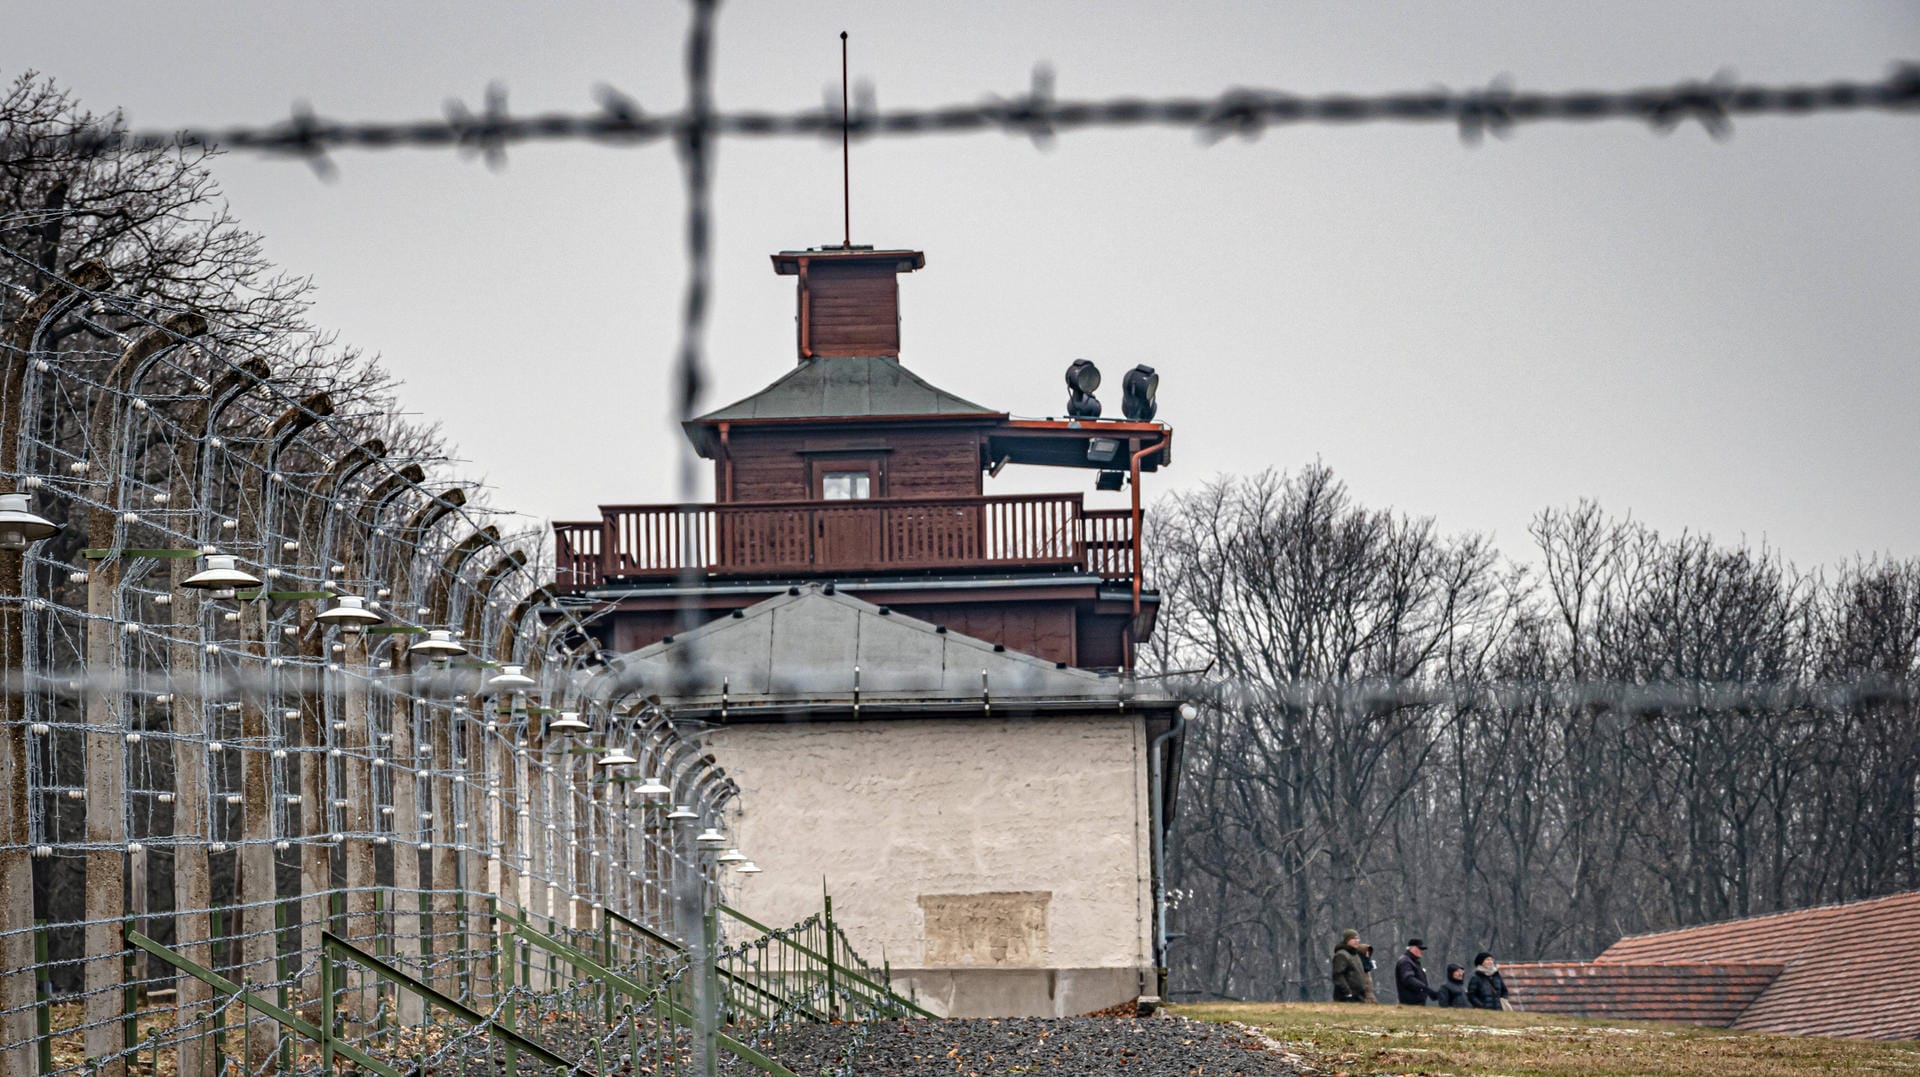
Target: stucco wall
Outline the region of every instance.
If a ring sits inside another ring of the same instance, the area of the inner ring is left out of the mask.
[[[959,1013],[1082,1012],[1133,997],[1151,961],[1151,902],[1144,728],[1138,717],[902,720],[731,727],[712,736],[713,755],[741,789],[733,830],[736,844],[765,871],[729,882],[729,898],[750,915],[772,925],[790,924],[819,908],[824,879],[839,921],[863,956],[878,964],[883,954],[937,1003]]]

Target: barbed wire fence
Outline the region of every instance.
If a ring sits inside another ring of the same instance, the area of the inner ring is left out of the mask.
[[[607,929],[607,910],[690,945],[681,892],[720,887],[720,876],[661,815],[670,805],[717,824],[736,792],[699,743],[614,677],[581,620],[550,601],[546,537],[468,502],[470,486],[437,477],[442,463],[387,454],[378,415],[280,381],[249,341],[195,312],[116,291],[106,268],[88,265],[32,297],[0,343],[0,482],[38,499],[65,532],[0,556],[0,786],[8,797],[0,863],[0,1073],[130,1072],[151,1050],[150,1073],[208,1074],[221,1064],[257,1073],[285,1065],[284,1035],[192,976],[175,976],[127,941],[134,930],[255,989],[301,1000],[327,993],[322,929],[364,945],[489,1015],[580,1009],[579,987],[536,961],[502,975],[489,921],[502,908],[578,937]],[[198,147],[284,156],[334,176],[337,150],[452,148],[498,167],[511,147],[559,141],[674,146],[685,185],[685,285],[672,394],[682,418],[696,413],[705,379],[702,341],[711,287],[712,151],[721,138],[879,138],[996,131],[1036,142],[1094,128],[1182,128],[1209,142],[1295,125],[1452,124],[1469,144],[1534,123],[1632,120],[1661,133],[1689,120],[1724,138],[1737,118],[1920,110],[1920,65],[1900,64],[1881,80],[1745,86],[1724,77],[1628,91],[1531,92],[1500,84],[1467,91],[1306,95],[1237,88],[1209,97],[1059,99],[1044,67],[1020,94],[927,109],[739,111],[715,105],[711,69],[717,0],[694,0],[685,51],[686,104],[659,114],[608,88],[592,112],[513,115],[500,88],[437,119],[341,122],[298,108],[280,124],[148,131],[92,126],[48,138],[0,141],[4,157]],[[348,1021],[361,1043],[447,1065],[476,1050],[476,1034],[402,1042],[397,1031],[426,1017],[419,999],[352,981]],[[671,793],[642,795],[552,725],[583,711]],[[257,581],[226,594],[193,585],[218,555]],[[84,319],[112,346],[50,347],[50,327]],[[55,985],[78,1011],[62,1028],[75,1050],[54,1058],[49,999]],[[600,1051],[643,1039],[641,1009],[595,1033]],[[658,1020],[652,1029],[673,1069],[690,1048]],[[354,633],[325,614],[358,607],[381,622]],[[693,502],[694,462],[681,453],[682,502]],[[528,682],[487,688],[513,665]],[[216,1031],[238,1028],[237,1054]]]
[[[552,604],[542,535],[468,501],[466,486],[431,479],[439,464],[387,453],[380,415],[280,380],[247,338],[195,312],[118,292],[105,268],[86,264],[32,299],[0,339],[0,475],[15,497],[0,515],[0,662],[5,668],[0,784],[8,796],[0,849],[0,1068],[8,1074],[98,1072],[118,1077],[138,1064],[180,1074],[283,1069],[290,1057],[281,1028],[137,948],[140,935],[257,992],[308,1001],[324,995],[321,931],[331,931],[483,1011],[505,1004],[495,942],[499,916],[530,918],[559,935],[593,937],[615,913],[673,940],[686,935],[678,890],[719,891],[717,869],[664,814],[675,805],[700,825],[720,826],[735,790],[705,751],[614,677],[577,617]],[[419,1000],[349,977],[347,1026],[365,1044],[383,1044],[425,1015]],[[536,966],[515,987],[529,1006],[562,982]],[[77,318],[96,330],[55,347],[53,329]]]

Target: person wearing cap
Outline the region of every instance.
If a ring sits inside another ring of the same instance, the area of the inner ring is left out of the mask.
[[[1396,964],[1396,985],[1399,1004],[1413,1006],[1425,1006],[1430,998],[1436,1000],[1441,997],[1439,992],[1430,987],[1422,963],[1424,944],[1421,938],[1413,938],[1408,941],[1406,950]]]
[[[1484,951],[1477,954],[1474,960],[1475,970],[1467,988],[1469,1001],[1472,1007],[1493,1010],[1512,1009],[1511,1004],[1507,1001],[1509,992],[1492,954]]]
[[[1371,990],[1362,954],[1357,930],[1347,929],[1333,952],[1331,966],[1333,1000],[1337,1002],[1363,1002]]]
[[[1439,1004],[1441,1008],[1472,1008],[1468,998],[1464,967],[1458,964],[1451,963],[1446,966],[1446,978],[1441,987]]]

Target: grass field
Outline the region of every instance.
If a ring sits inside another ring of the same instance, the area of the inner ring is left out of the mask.
[[[1881,1043],[1754,1034],[1671,1024],[1596,1021],[1544,1014],[1325,1004],[1218,1003],[1175,1007],[1177,1013],[1194,1018],[1241,1023],[1260,1030],[1297,1058],[1303,1073],[1369,1075],[1404,1074],[1451,1074],[1466,1077],[1571,1077],[1588,1074],[1597,1077],[1809,1077],[1842,1073],[1920,1074],[1920,1042]]]

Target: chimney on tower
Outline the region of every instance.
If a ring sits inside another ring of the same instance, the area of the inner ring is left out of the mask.
[[[924,252],[909,250],[880,250],[856,246],[780,252],[772,256],[776,274],[797,276],[797,342],[800,363],[819,357],[897,357],[900,353],[897,275],[925,267]]]

